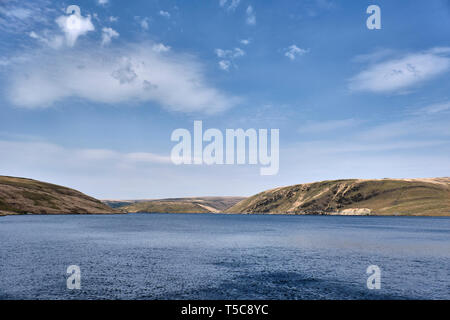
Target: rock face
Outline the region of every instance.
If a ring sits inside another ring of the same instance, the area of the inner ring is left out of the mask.
[[[337,214],[342,215],[370,215],[372,211],[371,209],[365,208],[350,208],[348,209],[344,209],[337,212]]]
[[[240,202],[226,211],[230,213],[258,213],[281,214],[317,214],[366,215],[401,215],[450,216],[450,178],[431,178],[427,179],[397,179],[363,180],[357,179],[326,181],[296,185],[268,190],[248,198]]]
[[[29,179],[4,176],[0,176],[0,215],[13,214],[24,214],[28,213],[37,214],[81,214],[120,213],[121,211],[112,208],[104,204],[100,201],[75,190],[60,186]]]
[[[226,210],[246,198],[242,197],[198,197],[194,198],[176,198],[151,200],[110,201],[106,200],[103,202],[113,206],[119,205],[117,207],[126,212],[134,213],[138,212],[157,213],[216,213],[225,212]]]

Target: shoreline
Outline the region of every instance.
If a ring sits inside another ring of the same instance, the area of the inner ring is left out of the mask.
[[[165,215],[213,215],[232,216],[236,215],[247,216],[316,216],[327,217],[325,216],[341,217],[409,217],[415,217],[419,218],[421,217],[446,218],[450,218],[450,215],[422,215],[400,214],[392,215],[370,214],[364,214],[366,215],[358,214],[310,214],[312,213],[304,214],[295,214],[287,213],[289,214],[277,213],[225,213],[221,212],[213,213],[215,212],[203,213],[181,213],[159,212],[133,212],[111,213],[41,213],[37,214],[29,213],[8,213],[0,212],[0,217],[13,216],[64,216],[68,215],[73,216],[102,216],[129,215],[127,214],[137,215],[141,214],[146,215],[152,214]]]

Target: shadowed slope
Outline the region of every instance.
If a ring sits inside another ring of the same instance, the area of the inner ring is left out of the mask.
[[[27,213],[40,214],[59,214],[112,213],[120,213],[119,210],[113,209],[94,198],[88,196],[78,191],[57,185],[52,184],[29,179],[4,176],[0,176],[0,214],[23,214]]]

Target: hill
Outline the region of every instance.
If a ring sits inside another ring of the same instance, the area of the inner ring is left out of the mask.
[[[246,198],[242,197],[196,197],[194,198],[175,198],[152,200],[133,200],[115,201],[111,204],[112,201],[103,201],[114,207],[115,206],[126,212],[172,213],[214,213],[225,212],[226,210]]]
[[[394,179],[366,180],[354,179],[317,182],[277,188],[259,193],[240,202],[226,211],[229,213],[258,213],[281,214],[331,214],[354,215],[403,215],[436,216],[450,216],[450,178],[431,178],[427,179]]]
[[[4,176],[0,176],[0,215],[15,214],[24,214],[28,213],[37,214],[85,214],[90,213],[94,214],[107,213],[120,213],[120,211],[112,208],[104,204],[100,201],[75,190],[57,185],[52,184],[30,179]]]

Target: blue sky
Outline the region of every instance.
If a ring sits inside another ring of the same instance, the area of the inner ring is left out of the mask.
[[[448,176],[450,165],[450,2],[442,0],[422,1],[343,1],[321,0],[271,1],[239,0],[139,1],[97,0],[70,2],[40,0],[28,1],[0,1],[0,174],[33,178],[73,187],[95,197],[123,199],[218,195],[250,195],[272,187],[336,178],[402,178]],[[259,165],[174,165],[169,158],[174,142],[170,141],[171,132],[178,127],[192,130],[194,120],[202,120],[204,128],[280,129],[280,169],[276,176],[259,176]],[[372,3],[381,7],[382,30],[368,30],[366,8]],[[74,3],[82,9],[77,32],[65,29],[66,8]]]

